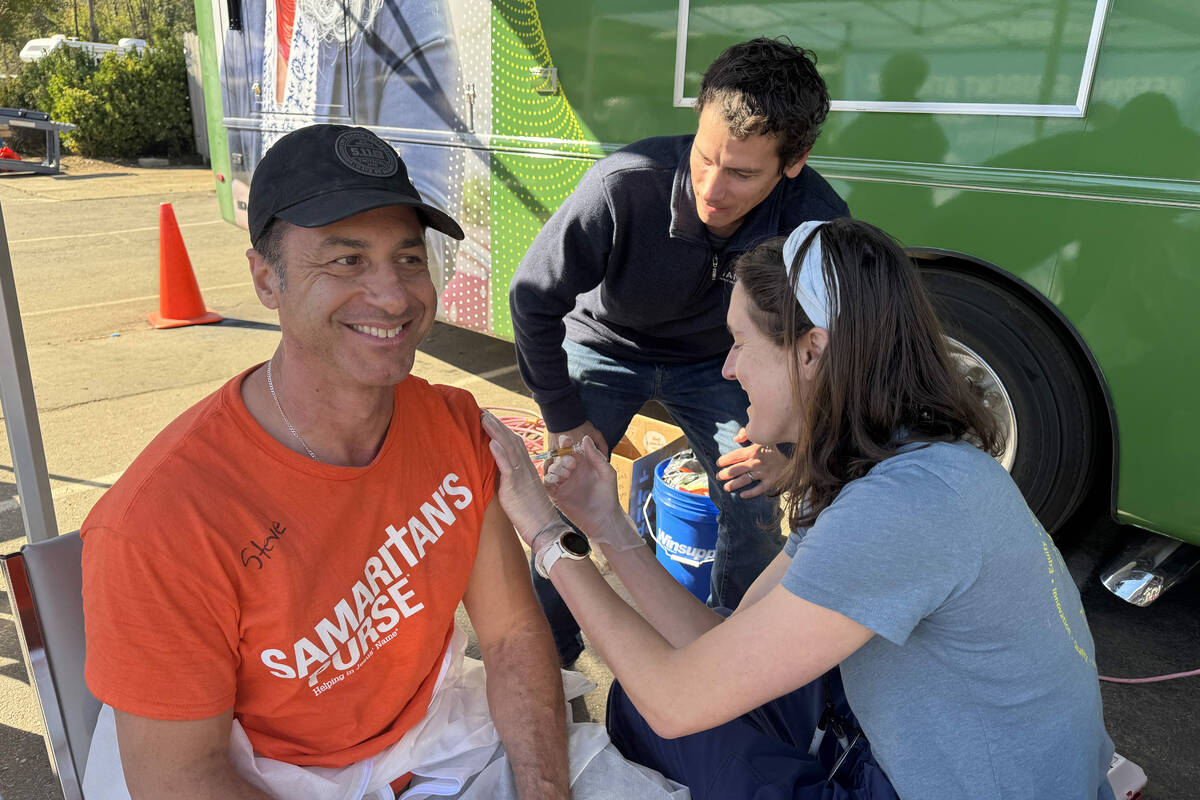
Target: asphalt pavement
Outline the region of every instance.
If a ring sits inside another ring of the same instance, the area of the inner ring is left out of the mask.
[[[75,531],[95,501],[165,424],[246,366],[269,358],[278,339],[277,319],[253,295],[245,259],[246,233],[220,220],[209,170],[188,168],[144,169],[69,158],[67,174],[59,176],[0,175],[0,206],[9,240],[59,530]],[[1180,586],[1149,609],[1136,609],[1112,597],[1099,585],[1095,571],[1117,550],[1126,531],[1093,511],[1078,516],[1064,533],[1062,548],[1084,596],[1103,675],[1144,676],[1200,668],[1200,578]],[[1140,764],[1150,776],[1149,800],[1200,799],[1200,677],[1144,686],[1103,685],[1106,719],[1118,751]],[[29,684],[6,597],[0,592],[0,799],[19,800],[60,797],[46,755],[36,698]],[[481,405],[534,407],[518,375],[511,344],[438,323],[421,349],[414,372],[432,381],[460,386],[474,392]],[[172,202],[205,303],[226,317],[224,323],[163,331],[151,330],[144,316],[157,307],[157,227],[160,202]],[[0,446],[0,554],[18,550],[25,536],[6,439]],[[612,677],[589,649],[578,665],[600,688],[587,697],[592,718],[602,721],[604,689]]]

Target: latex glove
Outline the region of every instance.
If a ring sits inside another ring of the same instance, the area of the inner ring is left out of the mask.
[[[524,440],[487,411],[483,411],[481,417],[484,430],[491,438],[489,447],[496,461],[499,472],[497,495],[504,510],[523,541],[532,547],[533,540],[540,531],[553,523],[562,523],[545,489],[529,456]]]
[[[782,477],[789,460],[773,446],[750,443],[744,426],[735,437],[735,441],[748,445],[723,454],[716,462],[721,469],[717,473],[718,480],[724,481],[723,489],[745,499],[761,496],[771,490],[778,479]]]
[[[549,442],[560,442],[565,435],[570,445],[581,441],[586,437],[590,436],[597,447],[607,459],[610,453],[610,447],[598,430],[592,423],[586,421],[581,425],[566,431],[550,432]]]
[[[621,506],[617,490],[615,470],[590,436],[583,438],[583,451],[578,455],[553,459],[546,469],[545,485],[554,502],[573,523],[583,530],[592,542],[606,545],[617,550],[628,550],[646,544]],[[573,444],[567,435],[560,435],[558,447],[566,447]]]

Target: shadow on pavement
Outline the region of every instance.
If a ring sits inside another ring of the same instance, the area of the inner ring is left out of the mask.
[[[0,796],[5,800],[62,800],[62,792],[51,770],[44,740],[41,736],[0,724],[0,753],[4,754],[0,762]]]
[[[280,328],[278,324],[247,320],[229,317],[224,317],[217,325],[217,329],[222,328],[237,328],[255,330],[265,330],[279,332]]]
[[[112,484],[68,476],[50,473],[48,477],[52,480],[73,484],[90,486],[100,488],[111,488]],[[16,487],[15,483],[8,481],[0,481],[0,496],[5,496],[6,493],[16,495]],[[13,467],[9,465],[0,464],[0,472],[14,473]]]
[[[44,739],[41,735],[0,723],[0,797],[4,800],[35,800],[62,798],[61,790],[51,770]],[[0,696],[0,715],[6,716],[13,711],[12,705],[23,705],[27,698],[32,698],[27,672],[8,597],[0,581],[0,664],[0,687],[4,688]]]
[[[136,174],[129,172],[104,172],[100,173],[78,174],[75,175],[61,174],[52,176],[55,181],[73,181],[113,177],[127,177]]]
[[[0,661],[9,660],[13,662],[0,665],[0,678],[8,678],[29,686],[29,680],[11,605],[2,580],[0,583]],[[2,747],[0,753],[6,752]],[[4,707],[0,701],[0,708]]]

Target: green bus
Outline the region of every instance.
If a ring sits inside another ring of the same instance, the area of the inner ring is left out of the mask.
[[[759,35],[782,35],[815,52],[835,102],[809,163],[837,187],[856,216],[877,224],[904,242],[925,275],[966,375],[1010,429],[1011,445],[1002,457],[1048,530],[1058,529],[1094,491],[1109,497],[1115,520],[1200,545],[1200,494],[1191,484],[1200,438],[1190,399],[1200,386],[1200,249],[1200,8],[1191,0],[1060,0],[1026,4],[995,0],[877,0],[196,0],[213,168],[223,216],[244,226],[246,187],[258,157],[283,132],[317,120],[369,126],[401,151],[421,192],[464,223],[468,238],[460,244],[429,234],[444,321],[510,339],[507,291],[514,269],[539,228],[595,160],[639,137],[694,131],[693,100],[703,68],[727,45]]]

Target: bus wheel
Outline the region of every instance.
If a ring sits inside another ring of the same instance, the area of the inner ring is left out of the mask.
[[[1008,469],[1046,530],[1054,533],[1081,505],[1093,480],[1096,464],[1096,417],[1079,357],[1046,314],[1003,286],[974,274],[938,268],[922,268],[922,274],[948,338],[952,355],[968,380],[1009,433],[1009,443],[997,459]]]

